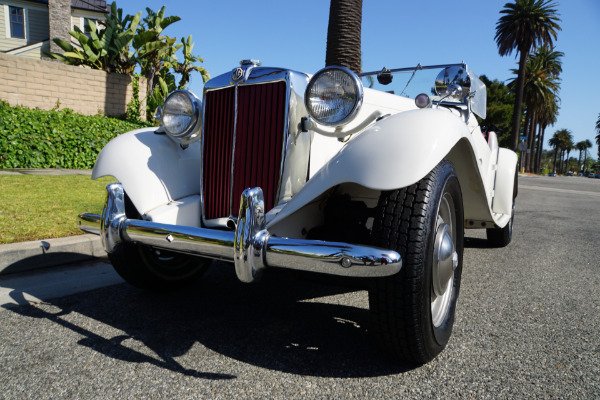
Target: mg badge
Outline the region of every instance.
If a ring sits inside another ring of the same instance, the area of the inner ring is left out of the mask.
[[[234,69],[232,73],[231,77],[234,82],[236,82],[240,80],[244,77],[244,71],[241,67],[237,67],[239,68]]]

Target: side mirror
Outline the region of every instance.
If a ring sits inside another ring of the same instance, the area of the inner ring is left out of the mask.
[[[449,97],[456,100],[461,100],[470,94],[471,84],[470,78],[467,72],[463,67],[457,66],[451,66],[443,69],[438,75],[435,81],[435,93],[439,96],[443,98]]]

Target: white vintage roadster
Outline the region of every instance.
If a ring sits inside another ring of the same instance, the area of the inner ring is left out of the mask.
[[[232,71],[208,81],[201,100],[189,91],[174,91],[156,115],[161,127],[136,130],[119,136],[101,150],[92,177],[113,176],[120,182],[108,185],[106,205],[102,215],[80,214],[79,225],[83,231],[99,234],[115,270],[129,283],[143,288],[158,289],[178,286],[199,277],[213,259],[231,261],[241,282],[254,282],[269,268],[283,268],[368,279],[373,330],[390,355],[409,363],[424,363],[435,357],[446,345],[451,334],[461,279],[464,229],[486,229],[489,243],[497,247],[510,243],[516,193],[516,153],[499,147],[495,132],[482,132],[474,114],[486,117],[486,86],[463,64],[424,66],[377,71],[358,75],[343,67],[327,67],[312,76],[286,69],[262,67],[258,61],[247,60]]]

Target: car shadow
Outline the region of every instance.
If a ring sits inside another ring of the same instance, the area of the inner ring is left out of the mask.
[[[222,263],[213,263],[206,275],[197,283],[187,289],[168,293],[151,293],[123,284],[53,300],[42,304],[34,304],[8,308],[13,312],[32,318],[44,318],[84,336],[77,344],[112,358],[133,363],[148,363],[178,373],[203,379],[235,379],[235,375],[208,373],[185,368],[175,359],[184,355],[197,343],[219,354],[259,367],[295,374],[324,377],[370,377],[401,373],[411,370],[412,366],[395,364],[376,346],[369,332],[369,317],[367,296],[362,287],[351,280],[340,281],[276,270],[269,271],[261,282],[249,285],[238,282],[232,266]],[[62,318],[70,313],[78,313],[117,330],[121,333],[108,339],[98,333]],[[144,346],[132,346],[139,341]]]

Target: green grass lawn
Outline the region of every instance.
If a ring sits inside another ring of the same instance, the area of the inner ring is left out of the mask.
[[[2,175],[0,179],[0,244],[55,238],[83,234],[77,227],[77,215],[82,212],[101,213],[104,204],[106,193],[105,188],[108,183],[116,181],[111,176],[92,181],[90,176],[78,175],[49,176],[45,175]]]

